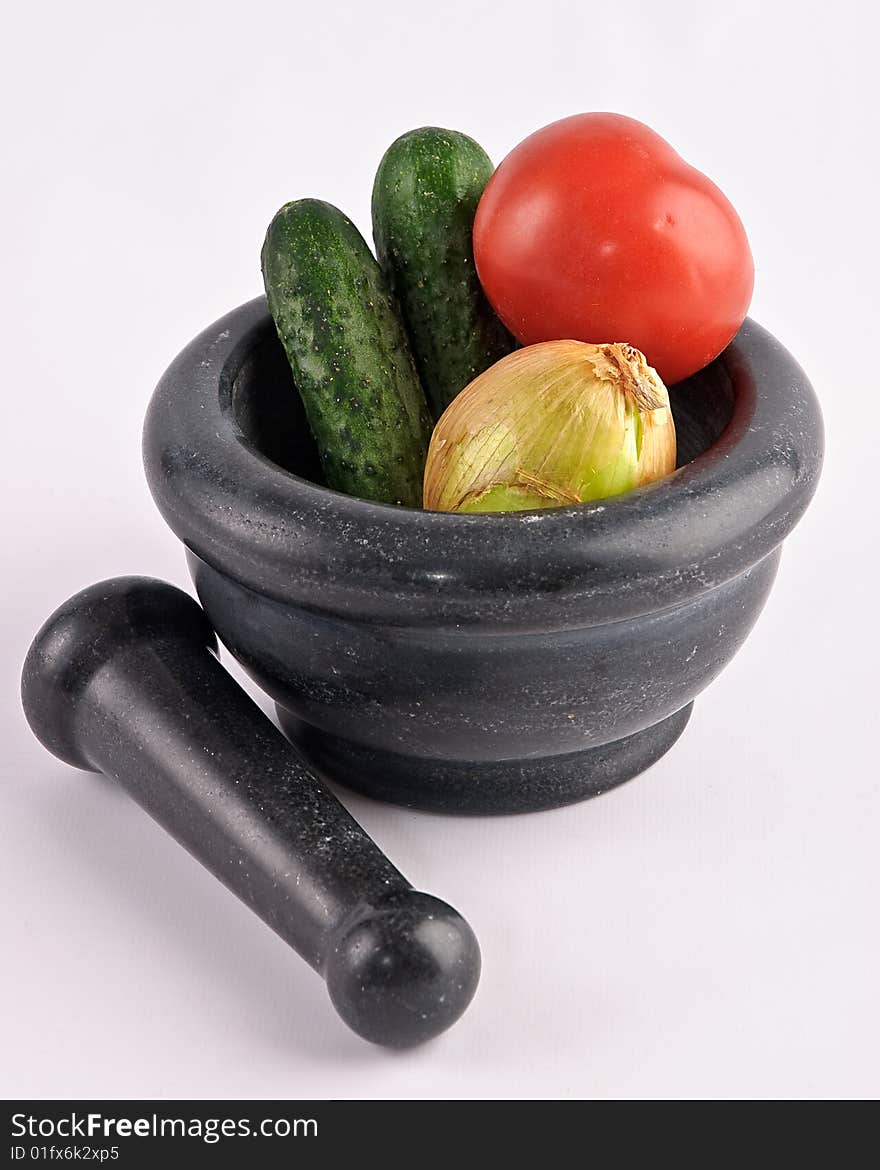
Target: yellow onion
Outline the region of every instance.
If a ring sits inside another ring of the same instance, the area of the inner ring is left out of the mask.
[[[665,476],[675,468],[676,447],[674,423],[665,386],[639,350],[625,343],[592,344],[570,340],[537,343],[509,354],[472,381],[450,404],[435,427],[428,451],[424,482],[425,509],[458,512],[497,512],[569,505],[616,495]]]

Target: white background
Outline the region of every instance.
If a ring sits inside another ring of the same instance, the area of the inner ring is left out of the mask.
[[[0,818],[2,1092],[7,1096],[394,1097],[874,1096],[880,1088],[877,700],[877,483],[878,168],[877,7],[872,3],[553,2],[188,3],[29,3],[6,17],[2,75],[2,232],[4,600],[1,617],[3,767]],[[798,356],[822,397],[829,436],[825,474],[812,509],[787,543],[777,586],[745,649],[701,699],[681,743],[644,777],[598,800],[557,812],[506,819],[446,819],[344,798],[407,876],[461,908],[481,938],[485,974],[471,1010],[444,1038],[399,1056],[363,1044],[335,1016],[320,979],[121,793],[52,759],[29,734],[17,703],[18,672],[30,638],[47,614],[76,588],[117,573],[157,574],[189,588],[181,550],[151,504],[140,465],[140,426],[151,389],[174,354],[210,321],[261,290],[258,254],[267,222],[283,201],[310,194],[337,202],[368,232],[371,179],[382,152],[397,134],[426,122],[460,128],[479,139],[497,161],[529,132],[560,116],[610,108],[646,120],[727,192],[748,228],[758,269],[753,313]]]

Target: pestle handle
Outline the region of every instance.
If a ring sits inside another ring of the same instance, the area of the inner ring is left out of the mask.
[[[464,1011],[476,988],[480,967],[479,945],[465,920],[444,902],[414,889],[320,780],[304,764],[291,745],[219,663],[215,636],[202,609],[186,594],[165,582],[126,576],[103,582],[81,591],[56,610],[36,636],[23,666],[22,695],[26,717],[37,738],[54,754],[74,766],[103,773],[121,785],[160,824],[322,974],[336,1009],[354,1031],[374,1042],[399,1047],[418,1043],[446,1029]]]

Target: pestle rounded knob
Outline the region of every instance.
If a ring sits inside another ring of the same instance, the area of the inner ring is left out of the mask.
[[[338,1012],[354,1031],[379,1044],[383,1037],[395,1036],[394,1046],[404,1047],[422,1042],[452,1024],[464,1010],[474,993],[480,968],[480,953],[476,938],[466,921],[452,907],[431,895],[407,889],[389,895],[374,906],[356,911],[337,928],[325,969],[328,992]]]
[[[128,576],[96,584],[70,598],[43,625],[27,654],[22,677],[23,706],[31,729],[50,751],[72,765],[102,772],[125,787],[138,803],[325,977],[333,1004],[349,1026],[370,1041],[396,1047],[416,1044],[442,1032],[462,1014],[474,994],[480,974],[480,948],[467,922],[445,902],[414,890],[318,778],[304,764],[293,747],[218,662],[214,635],[203,611],[192,598],[167,583]]]

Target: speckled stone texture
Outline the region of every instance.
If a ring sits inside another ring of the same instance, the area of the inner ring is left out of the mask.
[[[291,377],[262,298],[236,309],[193,341],[166,372],[148,410],[144,447],[147,478],[162,515],[185,544],[198,593],[219,636],[283,710],[283,724],[323,772],[382,799],[448,811],[503,812],[544,808],[593,795],[629,778],[669,749],[686,722],[686,708],[733,656],[762,609],[778,565],[780,544],[804,511],[815,489],[822,458],[822,417],[807,378],[783,347],[751,320],[712,367],[670,390],[682,466],[672,477],[612,500],[533,513],[463,516],[376,505],[322,487],[318,462]]]
[[[217,661],[215,636],[196,601],[167,583],[127,576],[96,584],[69,599],[44,623],[28,653],[22,676],[22,703],[33,731],[48,749],[73,766],[102,772],[127,791],[162,826],[325,977],[332,1001],[349,1026],[370,1041],[394,1047],[409,1046],[437,1035],[457,1019],[472,999],[480,973],[480,950],[468,923],[447,903],[414,890],[318,778],[307,769],[289,743]]]

